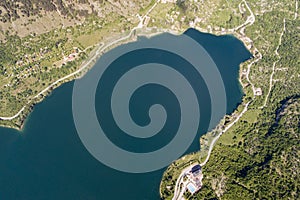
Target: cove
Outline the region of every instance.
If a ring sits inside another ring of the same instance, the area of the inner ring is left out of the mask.
[[[94,200],[105,199],[117,200],[121,199],[140,200],[159,200],[159,185],[164,169],[153,172],[141,174],[134,174],[119,172],[104,165],[92,157],[82,144],[76,132],[72,114],[72,91],[74,82],[69,82],[54,90],[51,95],[35,107],[27,121],[24,129],[21,133],[12,129],[0,128],[0,199],[34,200],[43,199],[73,199]],[[218,36],[199,32],[193,29],[188,29],[185,33],[201,44],[213,58],[223,78],[227,96],[227,113],[231,113],[241,101],[243,94],[238,80],[239,70],[239,64],[249,59],[251,55],[244,46],[242,42],[230,35]],[[131,147],[136,145],[137,141],[121,139],[112,132],[110,139],[119,145],[130,150]],[[168,136],[161,135],[161,137],[149,142],[146,150],[152,150],[151,148],[159,148],[163,145],[162,141],[169,140]],[[185,153],[193,152],[199,150],[199,137],[206,133],[199,131],[193,143]],[[97,102],[96,109],[101,109],[101,98],[96,98]],[[138,153],[146,149],[137,149]],[[172,126],[166,128],[172,129]]]

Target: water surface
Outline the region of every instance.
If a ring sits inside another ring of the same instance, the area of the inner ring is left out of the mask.
[[[27,121],[24,129],[21,133],[12,129],[0,128],[0,199],[34,200],[43,199],[47,200],[60,199],[81,199],[85,200],[94,199],[105,199],[117,200],[121,199],[140,200],[159,200],[159,185],[164,169],[146,174],[132,174],[120,172],[107,167],[96,160],[89,154],[82,144],[76,132],[72,116],[72,89],[74,81],[60,86],[46,99],[35,107]],[[239,64],[250,58],[250,54],[239,40],[231,36],[218,37],[213,35],[201,33],[190,28],[185,34],[192,37],[205,47],[217,65],[224,81],[227,95],[227,113],[232,112],[241,101],[242,93],[238,78]],[[136,140],[122,140],[112,132],[111,139],[123,147],[129,148],[138,144]],[[151,145],[158,145],[154,148],[158,148],[170,139],[170,135],[161,135],[159,139],[154,137],[154,141],[149,141],[150,145],[147,150],[151,149]],[[186,153],[195,151],[199,149],[199,137],[205,133],[200,130],[195,140]],[[145,98],[145,102],[151,100]],[[174,128],[170,126],[166,130]]]

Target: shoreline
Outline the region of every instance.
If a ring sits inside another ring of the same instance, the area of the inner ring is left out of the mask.
[[[95,64],[101,56],[112,49],[124,44],[137,41],[139,37],[143,37],[150,38],[167,32],[173,34],[179,35],[181,33],[176,31],[164,29],[159,29],[155,27],[151,28],[143,28],[135,27],[130,31],[128,35],[121,37],[117,37],[113,39],[106,45],[102,42],[94,46],[96,46],[91,52],[87,59],[82,62],[79,66],[81,66],[77,70],[57,80],[48,86],[40,92],[25,104],[21,109],[21,110],[11,117],[0,117],[0,121],[5,121],[10,122],[14,125],[6,124],[0,124],[0,127],[8,128],[18,130],[16,131],[22,132],[27,119],[30,114],[34,108],[34,106],[42,101],[50,95],[52,91],[59,87],[65,83],[78,79],[84,76]],[[157,31],[152,33],[153,29],[157,29]],[[137,31],[141,31],[140,33],[136,33]]]
[[[175,35],[179,35],[184,33],[187,29],[178,31],[169,29],[159,29],[155,27],[151,28],[137,28],[130,31],[128,35],[106,45],[102,42],[97,45],[91,52],[87,59],[81,63],[79,69],[72,73],[66,76],[69,77],[62,80],[60,79],[51,84],[32,99],[31,102],[24,106],[17,114],[20,113],[23,115],[18,119],[18,117],[12,120],[20,120],[21,122],[21,126],[12,126],[0,125],[0,127],[8,128],[17,130],[21,134],[24,130],[24,128],[29,117],[33,110],[35,105],[41,102],[50,95],[56,89],[66,83],[74,80],[79,79],[85,75],[95,64],[101,56],[111,49],[124,44],[137,41],[139,37],[143,37],[150,38],[165,33],[169,33]],[[194,27],[198,31],[219,36],[231,35],[231,36],[235,37],[243,43],[245,47],[251,54],[255,53],[255,49],[251,48],[253,45],[251,40],[251,46],[249,46],[249,39],[246,37],[235,31],[228,30],[226,31],[217,31],[211,30],[211,31]],[[244,97],[239,104],[237,104],[236,108],[240,107],[247,103]],[[253,59],[254,57],[242,62],[239,66],[239,70],[241,73],[242,65]],[[158,194],[161,196],[162,192],[162,182],[161,180]],[[242,83],[241,77],[238,78],[243,92],[244,92],[244,87]],[[218,134],[218,135],[214,137],[214,143],[215,143],[222,134]],[[231,113],[228,116],[232,117],[236,112],[236,110]],[[222,120],[218,123],[217,127],[222,124]],[[139,33],[133,34],[135,31],[142,31]],[[198,153],[204,150],[199,149]],[[152,32],[154,28],[157,32]],[[162,180],[164,174],[163,174],[161,179]],[[126,38],[123,41],[122,38]],[[200,163],[202,161],[199,159]],[[212,149],[209,150],[212,151]]]
[[[18,113],[11,117],[0,117],[0,121],[7,121],[13,123],[13,125],[0,124],[0,127],[10,128],[22,132],[27,119],[30,114],[34,108],[34,106],[44,100],[51,92],[65,83],[78,79],[85,75],[94,65],[101,56],[111,49],[124,44],[137,41],[139,37],[144,37],[149,38],[154,37],[161,34],[166,33],[177,35],[183,34],[187,30],[192,27],[190,27],[184,30],[160,29],[156,27],[148,28],[139,28],[135,27],[130,31],[128,35],[120,38],[111,42],[106,45],[102,42],[96,45],[95,49],[91,51],[91,52],[87,59],[80,64],[80,67],[74,72],[68,75],[57,80],[51,84],[46,88],[40,92],[31,100],[25,105],[21,109]],[[198,31],[205,33],[212,34],[218,36],[232,35],[241,41],[249,51],[252,54],[256,51],[252,49],[252,41],[247,37],[240,34],[233,29],[220,31],[214,30],[208,30],[198,27],[193,28]],[[139,33],[135,33],[135,31],[142,31]],[[154,28],[157,32],[152,32]],[[248,60],[240,64],[247,62]],[[244,102],[242,100],[241,104]]]
[[[246,1],[242,1],[250,12],[250,15],[244,23],[237,27],[232,29],[221,29],[218,27],[210,28],[210,30],[203,29],[200,27],[195,28],[202,32],[206,32],[211,34],[220,35],[228,35],[228,34],[232,35],[238,39],[243,43],[245,47],[252,55],[249,59],[239,64],[239,74],[240,74],[238,79],[244,95],[241,102],[236,106],[236,110],[229,114],[224,116],[224,118],[228,115],[231,119],[229,125],[225,126],[222,123],[222,119],[219,123],[212,131],[205,134],[199,138],[199,142],[201,146],[201,139],[205,138],[205,136],[210,137],[213,131],[220,131],[217,135],[213,135],[209,144],[207,144],[208,149],[204,149],[200,148],[198,152],[200,156],[199,159],[202,167],[209,161],[210,155],[213,150],[214,145],[223,134],[238,122],[241,117],[248,111],[248,107],[256,96],[255,91],[256,93],[254,84],[250,81],[249,76],[251,69],[252,64],[262,59],[262,55],[254,45],[253,41],[245,34],[245,30],[247,26],[251,26],[255,21],[255,16]],[[245,86],[242,79],[241,72],[244,64],[247,68],[246,81],[251,85],[253,94],[249,96],[245,92]],[[164,176],[166,172],[166,170],[162,177],[159,189],[159,194],[162,199],[162,184]],[[241,106],[244,107],[237,118],[233,117]],[[205,160],[201,163],[202,155],[200,154],[204,154]],[[171,166],[175,162],[181,159],[182,157],[175,161],[169,165]],[[250,97],[250,100],[247,101],[247,97]],[[256,57],[256,53],[260,54]],[[247,62],[251,62],[248,65]]]
[[[255,21],[255,17],[252,11],[248,5],[246,1],[243,1],[251,14],[244,23],[239,26],[235,28],[230,29],[226,29],[218,27],[208,27],[208,29],[204,29],[200,27],[184,27],[178,30],[166,29],[155,27],[147,28],[149,27],[142,25],[145,18],[156,6],[158,4],[158,0],[148,11],[145,16],[140,19],[140,23],[131,30],[128,35],[124,36],[109,43],[105,46],[103,42],[99,43],[95,49],[91,51],[91,52],[87,59],[81,63],[79,69],[66,76],[59,79],[47,87],[35,96],[24,105],[18,113],[11,117],[0,117],[0,121],[6,121],[9,123],[0,123],[0,126],[16,129],[22,132],[26,119],[32,110],[35,104],[39,103],[55,89],[64,83],[68,82],[81,77],[94,65],[101,56],[104,53],[112,47],[120,45],[119,43],[125,41],[130,42],[137,41],[137,37],[132,40],[132,36],[144,36],[148,38],[155,36],[162,33],[168,33],[178,35],[183,33],[190,28],[193,28],[201,32],[206,33],[213,34],[218,36],[223,35],[232,35],[239,39],[252,54],[255,55],[255,51],[260,52],[255,48],[251,48],[254,47],[253,42],[250,38],[245,35],[245,29],[248,25],[252,25]],[[251,66],[248,66],[247,79],[249,80],[248,76],[250,71]],[[255,94],[254,87],[250,81],[249,82],[253,87],[253,94]],[[139,34],[135,33],[139,30],[143,31]],[[154,28],[156,30],[153,32],[152,32]],[[241,79],[240,82],[242,84]]]

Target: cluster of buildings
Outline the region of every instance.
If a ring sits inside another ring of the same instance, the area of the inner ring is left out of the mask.
[[[201,166],[198,164],[194,166],[186,175],[188,179],[187,185],[186,186],[188,190],[192,195],[200,190],[202,186],[202,182],[203,176],[201,169]]]
[[[66,57],[65,55],[63,60],[64,62],[65,65],[67,62],[71,62],[75,60],[78,56],[80,52],[80,50],[76,47],[75,46],[71,54]]]

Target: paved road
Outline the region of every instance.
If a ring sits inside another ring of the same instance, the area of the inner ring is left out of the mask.
[[[183,169],[176,182],[175,188],[174,191],[174,195],[172,199],[173,200],[177,200],[181,199],[182,196],[186,188],[184,186],[181,191],[180,189],[180,185],[183,183],[183,179],[186,173],[187,174],[190,170],[191,172],[192,167],[197,163],[194,163],[194,164],[187,167],[188,168]]]
[[[128,35],[121,38],[110,43],[105,46],[104,47],[104,43],[100,43],[100,46],[93,57],[89,59],[89,61],[84,64],[81,68],[74,72],[64,77],[59,79],[47,87],[39,93],[32,99],[34,99],[38,98],[38,97],[48,91],[52,88],[57,84],[80,73],[86,69],[97,57],[97,56],[108,48],[124,40],[126,40],[130,38],[134,32],[134,31],[138,29],[143,28],[143,24],[144,20],[151,11],[157,6],[158,2],[158,0],[148,11],[144,17],[140,18],[140,22],[137,26],[132,29]],[[13,116],[9,117],[0,117],[0,120],[12,120],[16,118],[21,115],[21,113],[25,110],[26,106],[27,105],[23,106],[21,110]],[[26,104],[29,104],[33,101],[30,101]]]
[[[210,145],[209,149],[208,154],[204,162],[199,165],[203,166],[207,163],[209,159],[214,146],[214,145],[219,138],[228,130],[236,123],[238,122],[240,118],[244,115],[245,111],[246,113],[248,109],[248,107],[252,101],[249,101],[245,106],[245,107],[238,117],[222,131],[218,136],[214,138]]]
[[[218,136],[214,138],[210,145],[209,149],[208,154],[204,162],[199,165],[204,166],[208,161],[211,155],[214,145],[220,137],[236,123],[238,122],[240,118],[244,115],[244,113],[248,111],[248,107],[252,101],[249,101],[245,106],[245,107],[238,117],[221,132]],[[248,26],[252,25],[255,21],[255,16],[254,14],[245,0],[242,1],[244,2],[246,6],[250,13],[250,15],[244,23],[236,28],[234,28],[234,32],[240,30],[241,34],[245,37],[244,29]],[[186,188],[185,187],[180,191],[178,192],[181,183],[183,183],[182,180],[184,174],[187,171],[183,170],[176,182],[174,196],[172,200],[180,200]],[[255,89],[249,78],[250,70],[251,70],[251,66],[254,62],[258,62],[262,57],[261,55],[257,60],[253,61],[250,65],[248,65],[247,75],[247,79],[252,86],[253,93],[255,94]],[[241,9],[241,4],[239,6]]]

